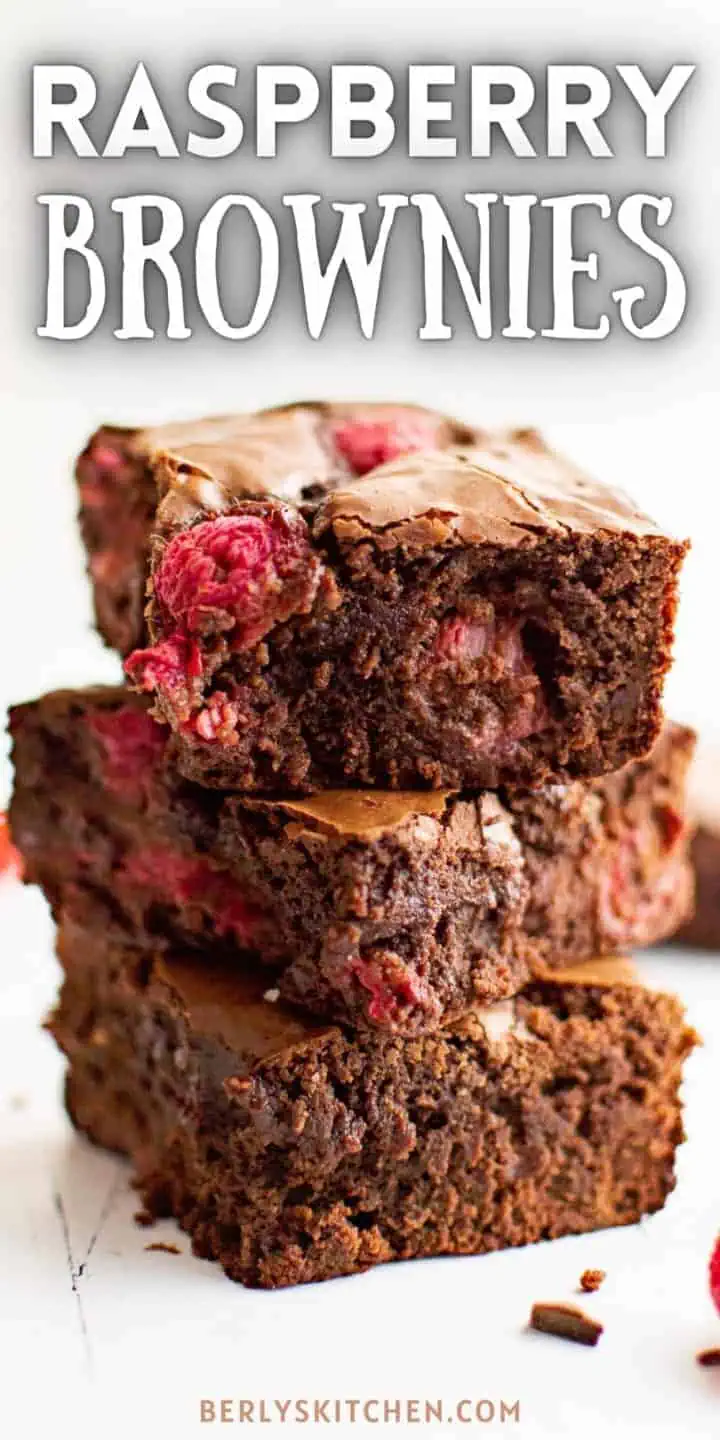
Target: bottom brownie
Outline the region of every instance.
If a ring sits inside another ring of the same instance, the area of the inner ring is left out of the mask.
[[[674,1152],[683,1136],[678,1095],[682,1061],[694,1044],[677,999],[642,988],[627,966],[609,961],[531,983],[515,1000],[469,1014],[438,1033],[410,1039],[376,1033],[359,1036],[336,1026],[316,1024],[273,1000],[250,975],[179,954],[140,958],[68,923],[61,929],[60,954],[67,976],[50,1028],[70,1061],[66,1102],[75,1125],[94,1140],[131,1156],[146,1205],[154,1215],[172,1214],[189,1233],[196,1253],[219,1261],[230,1277],[251,1286],[276,1287],[346,1275],[389,1260],[446,1254],[473,1254],[632,1221],[661,1207],[674,1182]]]

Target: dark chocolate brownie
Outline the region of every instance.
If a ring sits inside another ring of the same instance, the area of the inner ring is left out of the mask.
[[[693,745],[692,732],[668,724],[650,757],[604,779],[497,796],[492,793],[333,791],[305,799],[269,800],[210,791],[179,778],[163,765],[166,730],[151,719],[147,699],[120,688],[59,692],[12,712],[16,782],[10,822],[30,881],[40,883],[54,906],[104,903],[107,929],[123,944],[209,947],[238,955],[251,951],[270,968],[265,984],[316,1013],[408,1033],[431,1029],[454,1013],[516,993],[538,958],[557,966],[661,939],[689,909],[691,882],[683,820],[684,778]]]
[[[691,862],[694,868],[696,900],[694,912],[674,937],[679,944],[711,950],[720,950],[720,748],[707,744],[701,744],[691,772],[688,810],[691,822],[696,827],[690,850]]]
[[[532,431],[479,450],[430,452],[402,458],[325,497],[310,514],[280,500],[237,500],[207,471],[186,472],[179,487],[170,481],[158,511],[147,616],[152,642],[125,662],[131,682],[154,695],[158,712],[174,729],[179,763],[187,777],[212,787],[283,792],[352,785],[392,788],[490,788],[604,774],[647,752],[660,729],[662,681],[670,660],[679,567],[687,546],[665,536],[622,496],[591,481],[546,448]]]
[[[207,473],[231,495],[267,495],[309,501],[400,454],[419,449],[473,443],[478,431],[437,413],[408,405],[303,402],[265,411],[145,428],[125,428],[105,424],[92,436],[77,462],[81,528],[87,552],[98,628],[106,642],[124,655],[144,642],[143,614],[149,543],[159,496],[169,484],[182,485],[186,475],[200,478]],[[156,451],[164,452],[158,464]]]
[[[515,1000],[474,1013],[431,1035],[408,1039],[311,1023],[290,1010],[262,999],[256,981],[234,970],[177,954],[158,957],[107,945],[106,936],[67,927],[61,931],[60,955],[68,976],[50,1028],[70,1061],[66,1096],[72,1120],[94,1140],[131,1156],[148,1212],[174,1215],[191,1236],[196,1254],[218,1260],[233,1280],[271,1288],[351,1274],[386,1261],[449,1254],[473,1254],[633,1221],[660,1207],[674,1184],[674,1150],[683,1137],[678,1092],[682,1063],[695,1041],[676,998],[643,989],[617,961],[580,968],[564,977],[537,979]]]

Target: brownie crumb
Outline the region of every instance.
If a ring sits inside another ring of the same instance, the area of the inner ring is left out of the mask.
[[[711,1368],[720,1367],[720,1347],[713,1347],[697,1353],[697,1363],[705,1368]]]
[[[141,1209],[134,1214],[133,1218],[135,1223],[142,1228],[149,1228],[155,1224],[155,1218],[149,1210],[145,1209]]]
[[[179,1247],[173,1244],[159,1241],[146,1244],[144,1248],[147,1252],[161,1252],[173,1255],[180,1255],[182,1252]]]
[[[558,1303],[536,1303],[531,1310],[530,1328],[584,1345],[595,1346],[603,1332],[603,1326],[577,1307],[571,1305]]]
[[[606,1272],[600,1269],[586,1269],[580,1277],[580,1289],[586,1293],[594,1293],[600,1288],[606,1277]]]

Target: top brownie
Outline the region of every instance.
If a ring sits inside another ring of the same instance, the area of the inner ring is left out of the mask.
[[[107,643],[124,655],[144,642],[143,614],[150,542],[158,501],[167,490],[212,495],[214,486],[221,485],[223,497],[271,495],[306,503],[401,454],[416,450],[474,443],[479,432],[438,413],[408,405],[305,402],[257,412],[147,428],[99,427],[77,461],[81,530],[86,547],[98,628]]]
[[[242,499],[213,466],[175,466],[172,457],[155,457],[163,497],[157,513],[147,614],[151,645],[130,655],[126,670],[133,684],[153,694],[157,714],[174,729],[177,758],[184,775],[205,785],[272,792],[354,785],[414,788],[498,787],[604,774],[647,752],[660,730],[662,681],[670,659],[679,567],[687,546],[665,535],[622,495],[587,478],[546,446],[534,432],[519,432],[464,449],[426,450],[393,460],[305,505],[277,497]]]

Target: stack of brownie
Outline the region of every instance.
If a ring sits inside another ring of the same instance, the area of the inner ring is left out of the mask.
[[[28,879],[41,885],[56,914],[65,984],[50,1027],[68,1059],[67,1104],[75,1124],[95,1141],[131,1155],[148,1215],[174,1214],[195,1247],[248,1285],[277,1286],[344,1275],[393,1258],[481,1252],[634,1220],[664,1204],[682,1131],[678,1095],[682,1062],[694,1040],[675,998],[643,988],[620,953],[672,933],[691,905],[684,789],[694,737],[660,715],[684,545],[667,538],[623,497],[586,479],[529,431],[491,435],[414,407],[305,404],[153,432],[103,427],[78,460],[82,523],[100,633],[124,656],[128,686],[55,693],[12,712],[16,781],[11,821]]]

